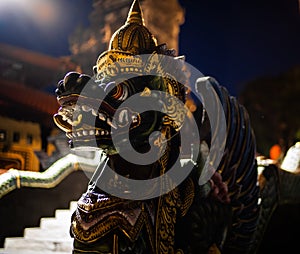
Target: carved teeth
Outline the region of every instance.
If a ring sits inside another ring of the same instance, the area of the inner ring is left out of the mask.
[[[94,109],[86,105],[82,105],[81,107],[84,112],[88,112],[91,111],[92,113],[93,114],[91,115],[98,116],[98,114],[97,110]]]
[[[74,120],[71,124],[74,126],[76,126],[80,124],[82,119],[82,114],[79,114],[76,120]]]
[[[70,125],[75,126],[79,125],[80,124],[82,119],[82,115],[81,114],[79,115],[78,116],[76,120],[74,119],[69,118],[64,115],[62,115],[63,120],[68,122]]]
[[[137,116],[132,116],[132,120],[134,124],[135,123],[139,121],[138,120]]]
[[[80,106],[79,106],[76,104],[72,109],[72,111],[77,111],[77,113],[80,109]]]
[[[113,124],[109,118],[107,118],[107,124],[114,128],[115,129],[117,129],[117,127]]]
[[[61,115],[63,120],[63,121],[67,121],[69,119],[65,116],[67,115],[62,114],[62,112],[59,112],[59,115]]]
[[[73,138],[74,137],[78,136],[78,137],[82,136],[95,135],[95,131],[93,130],[83,130],[81,131],[77,131],[75,135],[75,133],[72,133]],[[99,133],[99,130],[96,130],[96,135],[100,134]]]
[[[94,109],[92,109],[92,115],[97,116],[98,116],[98,112]]]
[[[100,120],[105,121],[106,121],[106,118],[104,114],[100,113],[99,112],[99,116],[98,116]]]
[[[102,130],[96,129],[94,130],[81,130],[74,132],[70,133],[66,133],[66,135],[68,138],[72,138],[73,136],[73,138],[85,136],[90,136],[88,135],[93,136],[93,135],[100,136],[106,136],[110,134],[111,133],[107,130]]]
[[[102,136],[109,135],[109,131],[105,130],[102,130],[96,129],[95,134],[96,132],[96,136],[100,136],[101,135]]]
[[[82,105],[82,109],[84,112],[88,112],[92,110],[89,106],[85,105]]]
[[[119,119],[118,119],[120,124],[124,125],[128,124],[128,111],[125,109],[121,111],[119,115]]]

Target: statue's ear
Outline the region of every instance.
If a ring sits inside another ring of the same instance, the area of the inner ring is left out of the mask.
[[[197,92],[197,96],[199,96],[201,100],[202,98],[203,100],[203,91],[205,91],[211,87],[214,87],[219,86],[217,80],[212,77],[208,76],[204,76],[197,79],[195,85],[195,91]]]

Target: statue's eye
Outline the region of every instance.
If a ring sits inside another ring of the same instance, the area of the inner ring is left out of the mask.
[[[121,101],[123,101],[127,99],[128,95],[128,87],[126,85],[122,84],[118,84],[112,91],[112,95],[111,96],[115,99]]]

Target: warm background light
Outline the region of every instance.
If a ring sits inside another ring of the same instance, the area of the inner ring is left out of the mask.
[[[57,21],[59,20],[60,9],[58,6],[60,1],[52,0],[0,0],[0,16],[7,15],[13,15],[16,20],[29,20],[34,23],[41,28],[46,28],[51,27],[57,25]]]

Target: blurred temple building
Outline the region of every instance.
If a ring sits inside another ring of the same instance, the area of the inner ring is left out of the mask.
[[[44,151],[51,155],[54,150],[48,142],[48,137],[52,135],[57,129],[53,122],[52,117],[58,108],[58,104],[54,95],[54,90],[57,82],[67,71],[75,69],[76,65],[72,63],[68,58],[55,58],[45,55],[27,50],[4,44],[0,44],[0,150],[0,169],[5,170],[12,168],[23,170],[36,171],[40,171],[41,161],[39,157]],[[46,91],[52,89],[52,93]]]

